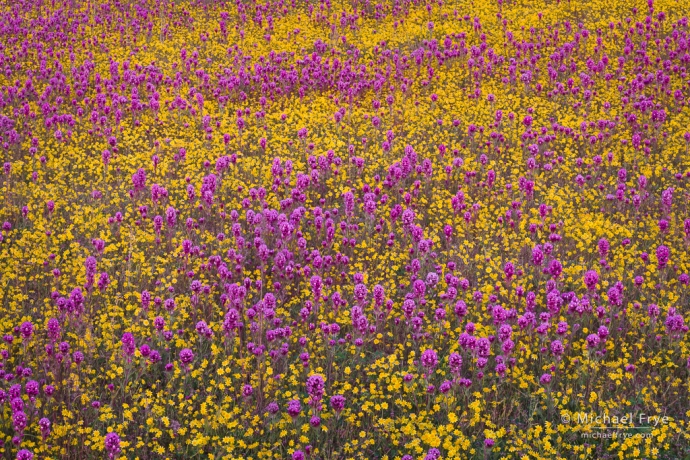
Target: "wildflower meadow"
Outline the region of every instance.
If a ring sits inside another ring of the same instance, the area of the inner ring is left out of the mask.
[[[4,0],[0,10],[0,460],[245,459],[335,460],[340,459],[690,459],[690,285],[690,3],[680,0]]]

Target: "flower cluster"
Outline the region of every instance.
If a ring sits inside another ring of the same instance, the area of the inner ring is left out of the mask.
[[[470,1],[169,1],[105,2],[24,0],[0,5],[0,188],[0,457],[11,459],[238,458],[267,459],[614,458],[686,458],[690,453],[690,342],[686,317],[690,295],[690,85],[690,8],[676,0],[560,2]],[[645,428],[645,435],[593,440],[580,436],[602,425],[560,423],[577,412],[668,415],[669,423]]]

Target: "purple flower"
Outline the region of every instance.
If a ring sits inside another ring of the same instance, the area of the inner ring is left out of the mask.
[[[193,361],[194,357],[192,350],[188,348],[185,348],[181,350],[179,354],[179,358],[183,365],[187,366],[188,365]]]
[[[543,262],[544,258],[544,254],[542,251],[541,247],[538,245],[532,249],[532,261],[535,266],[540,266]]]
[[[273,415],[279,412],[279,407],[277,403],[275,402],[271,402],[266,406],[266,410],[270,413],[269,414]]]
[[[139,350],[141,355],[145,358],[151,355],[151,351],[150,347],[146,344],[145,344],[141,346],[140,345]]]
[[[109,432],[105,437],[104,443],[105,449],[109,454],[110,457],[112,458],[120,452],[120,438],[117,433],[113,432]]]
[[[198,333],[199,334],[203,336],[209,335],[210,331],[206,322],[202,320],[198,322],[197,323],[195,327],[195,328]]]
[[[485,337],[479,338],[476,343],[477,355],[484,358],[489,357],[491,348],[491,343],[489,339]]]
[[[669,260],[670,256],[670,250],[665,245],[661,245],[656,249],[656,254],[658,262],[659,269],[664,268],[667,264]]]
[[[510,281],[514,275],[515,274],[515,270],[514,266],[511,262],[507,262],[504,267],[504,272],[506,280]]]
[[[661,196],[662,206],[666,211],[670,211],[671,207],[672,207],[673,197],[674,188],[671,187],[663,191]]]
[[[311,287],[314,298],[316,301],[321,296],[321,292],[323,285],[321,277],[315,275],[311,277],[310,282]]]
[[[141,303],[142,307],[144,310],[148,310],[150,304],[151,298],[151,294],[147,291],[145,290],[141,292]]]
[[[425,455],[425,460],[437,460],[441,458],[441,452],[436,448],[430,448],[426,456]]]
[[[341,412],[344,408],[346,403],[346,399],[344,396],[340,395],[335,395],[330,398],[330,402],[331,406],[336,413],[337,413]]]
[[[44,417],[40,419],[38,423],[42,436],[44,440],[50,435],[51,429],[51,423],[49,419]]]
[[[159,352],[157,350],[153,350],[150,352],[149,359],[152,364],[154,364],[160,361],[161,360],[161,356]]]
[[[423,366],[430,370],[434,369],[438,363],[438,356],[436,352],[432,349],[428,349],[423,351],[421,355],[421,362]]]
[[[16,460],[31,460],[35,457],[34,456],[32,452],[26,449],[22,449],[17,452]]]
[[[165,321],[163,317],[157,316],[154,320],[154,325],[155,329],[159,331],[163,330],[165,326]]]
[[[507,371],[507,368],[505,364],[501,362],[497,364],[495,369],[497,374],[502,377],[504,376],[506,371]]]
[[[15,413],[23,411],[24,407],[24,403],[21,397],[16,396],[11,400],[10,405],[10,407],[13,413]]]
[[[223,328],[227,335],[228,334],[235,330],[239,328],[240,322],[240,316],[239,312],[235,309],[231,307],[226,314],[223,323]]]
[[[595,291],[596,289],[597,284],[599,281],[599,277],[597,272],[593,270],[590,270],[585,273],[584,278],[584,282],[586,286],[589,291]]]
[[[243,390],[242,392],[244,397],[248,398],[252,396],[253,392],[253,388],[251,385],[247,384],[243,386]]]
[[[683,331],[688,331],[684,324],[684,319],[682,315],[675,313],[675,308],[669,308],[668,315],[665,324],[668,333],[672,334],[672,336],[677,337],[677,333]]]
[[[647,309],[649,317],[651,318],[655,318],[659,316],[660,312],[658,305],[654,304],[650,304]]]
[[[556,259],[554,259],[550,262],[548,271],[554,278],[558,278],[561,275],[562,271],[562,264]]]
[[[306,384],[307,393],[310,395],[313,401],[318,401],[322,398],[324,390],[324,381],[321,375],[316,374],[308,377]]]
[[[132,176],[132,182],[135,190],[143,190],[146,186],[146,173],[144,169],[140,168]]]
[[[502,350],[504,355],[507,356],[513,351],[514,347],[514,343],[511,339],[507,339],[502,345]]]
[[[604,238],[603,238],[599,240],[598,245],[598,249],[601,256],[604,257],[608,254],[610,246],[609,241]]]
[[[51,426],[51,423],[49,419],[44,417],[39,420],[39,428],[40,428],[42,432],[49,431]]]
[[[132,334],[128,332],[123,334],[121,341],[123,353],[127,356],[132,356],[135,352],[136,349],[135,340]]]
[[[301,412],[301,404],[299,400],[295,399],[290,401],[289,401],[287,405],[287,412],[293,419],[299,416]]]
[[[105,272],[102,272],[100,275],[97,286],[98,286],[99,291],[103,292],[106,290],[110,283],[109,275]]]
[[[414,222],[415,216],[415,212],[410,209],[406,209],[402,214],[402,221],[403,225],[405,228],[409,228],[412,224]]]
[[[25,388],[26,392],[28,396],[33,397],[37,396],[39,393],[39,384],[35,380],[31,380],[26,383]]]
[[[368,290],[366,286],[365,285],[360,283],[355,286],[354,291],[354,295],[356,299],[360,302],[363,302],[366,298],[368,294]]]
[[[373,294],[376,305],[380,306],[383,305],[385,297],[385,292],[384,288],[380,285],[376,285],[373,289]]]
[[[461,370],[463,361],[461,355],[455,352],[450,354],[448,358],[448,362],[450,370],[453,375],[460,375]]]
[[[596,334],[589,334],[586,339],[588,348],[592,349],[596,348],[599,344],[600,343],[600,339],[598,335]]]
[[[69,353],[70,349],[70,345],[68,342],[62,341],[58,346],[59,351],[63,354],[65,354]]]
[[[20,332],[24,340],[26,340],[30,339],[33,334],[33,325],[30,321],[26,321],[21,324],[19,328],[19,332]]]
[[[403,302],[402,309],[403,312],[407,318],[412,318],[412,314],[413,315],[416,308],[416,305],[413,299],[408,299]]]
[[[448,393],[452,387],[452,383],[450,381],[446,380],[440,385],[439,390],[440,392],[444,394]]]
[[[172,207],[168,206],[166,210],[166,217],[167,225],[170,227],[174,227],[176,222],[177,215],[177,211]]]
[[[455,313],[458,318],[460,318],[464,317],[467,313],[467,306],[465,302],[461,300],[458,300],[455,305],[454,310]]]
[[[48,335],[51,340],[56,340],[60,337],[61,330],[59,322],[56,318],[50,318],[47,324],[46,328]]]
[[[172,313],[176,308],[176,303],[174,298],[169,298],[165,300],[163,304],[165,309],[169,312]]]
[[[26,428],[28,422],[28,418],[23,411],[18,411],[13,414],[12,418],[14,430],[20,433]]]

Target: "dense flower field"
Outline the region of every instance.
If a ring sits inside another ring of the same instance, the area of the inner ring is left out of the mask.
[[[690,453],[690,341],[686,324],[690,294],[690,37],[688,4],[681,0],[642,1],[370,0],[160,1],[15,0],[0,5],[0,189],[0,459],[215,459],[686,458]],[[619,436],[590,438],[615,428]],[[644,416],[668,417],[661,422],[641,421]]]

